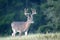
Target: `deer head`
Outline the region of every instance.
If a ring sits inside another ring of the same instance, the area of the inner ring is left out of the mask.
[[[27,18],[27,21],[31,23],[34,23],[33,19],[33,15],[37,14],[36,13],[36,10],[31,8],[32,13],[31,13],[30,17],[28,12],[27,14],[28,9],[25,8],[24,11],[26,13],[24,13]]]

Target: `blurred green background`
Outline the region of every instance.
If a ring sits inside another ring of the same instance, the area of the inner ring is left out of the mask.
[[[11,23],[14,21],[26,21],[27,18],[26,17],[24,14],[24,8],[29,8],[27,9],[34,8],[35,8],[37,12],[36,16],[35,14],[34,17],[34,21],[35,23],[30,25],[29,32],[27,33],[43,33],[50,32],[48,33],[54,32],[52,33],[56,32],[60,32],[60,0],[0,0],[0,36],[9,35],[11,35],[12,31],[11,27]]]

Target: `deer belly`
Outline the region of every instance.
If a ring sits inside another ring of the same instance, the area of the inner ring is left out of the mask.
[[[13,24],[13,29],[15,29],[17,31],[25,31],[26,29],[25,25],[21,25],[15,24],[14,26]]]

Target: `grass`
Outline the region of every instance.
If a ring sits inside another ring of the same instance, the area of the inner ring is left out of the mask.
[[[18,36],[14,37],[10,36],[6,37],[0,37],[0,40],[60,40],[60,33],[56,33],[52,34],[54,33],[51,33],[47,34],[30,34],[27,36],[22,35],[24,36]]]

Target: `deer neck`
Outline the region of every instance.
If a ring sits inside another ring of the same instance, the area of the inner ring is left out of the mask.
[[[25,30],[27,30],[30,26],[31,23],[27,21],[26,23],[25,21]]]

